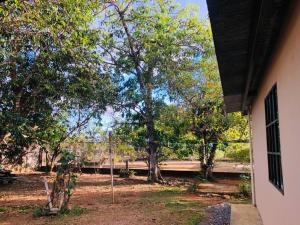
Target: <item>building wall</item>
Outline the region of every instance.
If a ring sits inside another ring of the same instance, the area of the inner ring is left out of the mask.
[[[255,182],[256,203],[262,218],[264,225],[300,225],[300,1],[295,1],[294,10],[289,14],[290,18],[275,54],[272,60],[271,65],[266,74],[266,76],[260,88],[259,93],[252,106],[252,123],[253,151]],[[284,187],[284,194],[278,191],[268,179],[268,168],[264,104],[264,98],[275,83],[277,83],[280,136],[281,147],[282,167]]]

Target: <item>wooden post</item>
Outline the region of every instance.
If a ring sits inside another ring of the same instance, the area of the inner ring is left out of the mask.
[[[129,171],[129,167],[128,163],[129,165],[128,160],[127,158],[125,162],[126,166],[125,166],[127,173]]]
[[[113,159],[112,155],[113,157],[112,146],[112,131],[109,131],[109,146],[110,162],[110,167],[111,179],[111,183],[112,199],[112,204],[114,204],[114,184],[113,169]]]

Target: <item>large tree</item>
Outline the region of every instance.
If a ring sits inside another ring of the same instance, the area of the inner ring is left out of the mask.
[[[44,140],[39,140],[40,138],[51,137],[52,130],[66,124],[59,121],[62,117],[75,118],[69,122],[73,125],[66,128],[58,139],[58,145],[68,135],[86,123],[90,118],[98,116],[105,110],[105,106],[111,101],[113,95],[109,76],[101,71],[96,46],[99,32],[91,26],[97,9],[101,8],[100,2],[95,0],[89,1],[82,0],[70,1],[66,0],[58,1],[53,0],[29,1],[8,0],[0,4],[0,94],[0,154],[12,162],[20,162],[28,147],[33,143],[39,141],[42,145]],[[55,155],[58,149],[55,145]],[[44,134],[50,132],[49,136]]]
[[[226,113],[223,98],[223,94],[218,70],[217,61],[213,49],[212,34],[210,31],[207,39],[211,40],[207,46],[207,54],[203,55],[199,61],[201,69],[199,71],[195,71],[184,78],[173,83],[172,88],[172,95],[180,105],[186,109],[190,119],[190,127],[189,129],[197,139],[197,143],[200,163],[201,163],[201,168],[204,178],[211,178],[214,165],[215,155],[217,148],[225,148],[224,144],[227,145],[229,136],[227,131],[230,131],[240,135],[241,139],[245,139],[245,129],[247,129],[247,119],[239,114],[235,113],[230,114]]]
[[[115,0],[113,1],[104,1],[106,5],[107,9],[99,20],[100,28],[103,32],[103,38],[99,45],[102,55],[106,59],[102,63],[106,63],[105,70],[112,74],[119,84],[120,90],[120,100],[122,108],[128,116],[137,115],[146,128],[146,148],[149,154],[150,169],[149,180],[156,182],[160,180],[157,159],[158,140],[156,138],[156,131],[155,122],[159,109],[164,101],[170,85],[170,80],[175,80],[179,77],[184,77],[186,73],[196,70],[197,66],[195,59],[205,53],[206,36],[207,28],[196,16],[196,11],[181,8],[176,5],[170,0],[159,0],[155,1],[147,0]]]

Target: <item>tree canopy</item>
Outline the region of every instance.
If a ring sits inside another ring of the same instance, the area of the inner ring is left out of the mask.
[[[107,9],[101,18],[100,29],[103,33],[102,40],[99,45],[103,57],[104,69],[112,75],[119,85],[119,100],[120,106],[126,117],[138,120],[140,124],[144,124],[146,129],[147,150],[149,153],[149,158],[150,170],[149,179],[155,181],[160,178],[157,163],[157,150],[158,146],[157,133],[157,129],[155,123],[159,114],[159,111],[165,100],[171,85],[180,79],[182,79],[196,69],[198,65],[195,61],[196,58],[206,54],[206,39],[208,30],[208,26],[198,19],[195,12],[190,9],[180,8],[172,1],[152,1],[148,0],[136,1],[128,1],[105,1]]]
[[[121,122],[115,126],[115,134],[122,143],[118,143],[117,150],[124,155],[142,149],[148,154],[149,172],[149,180],[156,182],[162,180],[159,169],[159,162],[170,157],[174,153],[180,158],[187,157],[195,152],[199,155],[203,171],[209,173],[213,167],[216,149],[224,149],[226,141],[233,138],[246,140],[249,134],[245,132],[247,120],[239,114],[227,114],[225,111],[210,25],[206,19],[198,19],[196,9],[181,7],[171,0],[95,0],[29,1],[8,0],[0,4],[0,85],[0,155],[11,162],[20,162],[31,144],[37,143],[51,155],[51,163],[61,153],[62,143],[68,138],[79,140],[74,133],[80,134],[90,121],[99,122],[102,114],[108,105],[122,114]]]
[[[113,87],[109,75],[102,72],[100,66],[96,47],[99,31],[90,27],[95,18],[96,9],[100,9],[100,3],[96,1],[70,1],[66,0],[60,1],[41,1],[8,1],[1,3],[0,12],[0,81],[1,85],[0,96],[0,130],[1,154],[11,161],[19,162],[26,152],[26,148],[31,144],[38,141],[43,142],[44,135],[39,134],[52,131],[64,114],[74,117],[80,118],[77,124],[86,122],[92,117],[100,116],[106,106],[113,98]],[[67,134],[79,127],[75,125],[70,129],[64,130]]]

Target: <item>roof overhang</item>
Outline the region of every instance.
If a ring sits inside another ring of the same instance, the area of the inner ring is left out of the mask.
[[[224,99],[227,112],[241,111],[247,112],[249,104],[251,104],[253,98],[256,94],[261,82],[279,36],[288,6],[290,0],[207,0],[208,9],[212,28],[215,47],[224,95]]]

